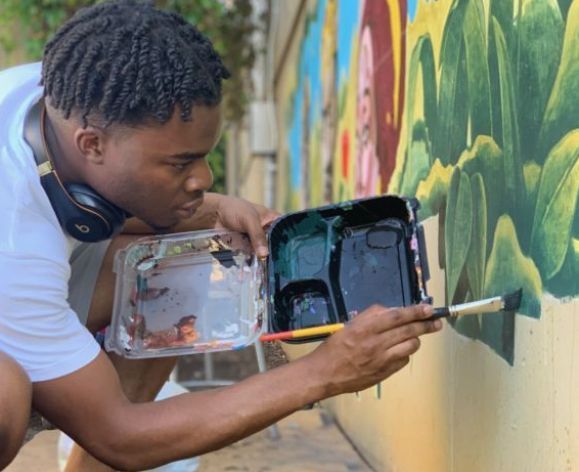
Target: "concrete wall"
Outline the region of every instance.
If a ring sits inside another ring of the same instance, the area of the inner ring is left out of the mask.
[[[287,43],[275,46],[285,51],[285,60],[277,62],[275,91],[280,129],[278,200],[289,210],[384,192],[417,196],[421,200],[432,277],[428,287],[438,306],[523,289],[523,302],[518,314],[473,316],[445,326],[444,332],[425,341],[408,368],[376,389],[327,401],[356,445],[378,470],[485,470],[579,470],[579,406],[573,401],[579,386],[579,321],[579,215],[576,209],[579,190],[579,68],[579,1],[559,0],[365,0],[318,0],[303,3]],[[301,354],[310,347],[288,349],[292,356]]]

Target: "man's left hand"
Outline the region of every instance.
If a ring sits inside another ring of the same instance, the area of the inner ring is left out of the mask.
[[[265,258],[268,254],[268,247],[264,228],[267,228],[280,214],[259,204],[255,204],[241,198],[223,195],[213,195],[218,198],[216,200],[216,217],[215,228],[222,228],[245,233],[249,236],[257,256]]]

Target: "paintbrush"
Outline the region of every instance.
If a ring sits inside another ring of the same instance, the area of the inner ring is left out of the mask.
[[[455,317],[474,314],[507,311],[513,311],[519,308],[522,296],[522,288],[511,293],[481,300],[443,307],[434,308],[433,312],[433,316],[425,321],[448,317]],[[338,323],[327,325],[300,329],[275,333],[270,333],[260,336],[260,341],[288,340],[316,336],[328,335],[340,330],[346,325],[343,323]]]
[[[433,316],[429,319],[437,319],[447,317],[456,317],[468,315],[504,311],[513,311],[519,308],[522,297],[522,289],[518,289],[517,291],[504,295],[466,303],[444,307],[434,308]]]
[[[338,323],[313,327],[275,333],[270,333],[260,336],[260,341],[265,342],[265,341],[284,340],[324,335],[328,335],[340,330],[344,327],[344,323]]]

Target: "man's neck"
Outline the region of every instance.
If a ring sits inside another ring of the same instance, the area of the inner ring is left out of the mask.
[[[46,112],[45,127],[44,131],[45,135],[46,143],[51,160],[61,181],[68,183],[82,183],[82,179],[80,169],[78,165],[81,161],[74,149],[72,141],[72,132],[70,127],[66,125],[60,117],[55,117],[55,111],[47,107]]]

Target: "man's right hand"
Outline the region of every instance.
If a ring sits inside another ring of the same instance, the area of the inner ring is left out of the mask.
[[[328,388],[327,396],[363,390],[385,379],[409,363],[409,356],[415,353],[420,347],[419,336],[438,331],[443,327],[440,320],[426,320],[432,316],[432,307],[428,305],[418,305],[402,308],[387,308],[374,304],[355,318],[343,329],[332,336],[309,355],[311,364]]]

